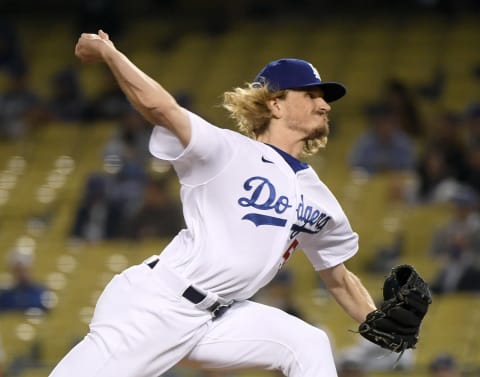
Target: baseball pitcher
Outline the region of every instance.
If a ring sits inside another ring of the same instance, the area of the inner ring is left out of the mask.
[[[326,146],[329,131],[328,116],[332,102],[344,96],[346,91],[342,84],[322,81],[316,69],[308,62],[297,59],[282,59],[268,63],[250,84],[224,93],[224,106],[237,122],[241,133],[218,127],[180,106],[160,84],[143,72],[116,48],[105,32],[99,30],[98,34],[82,34],[75,48],[76,56],[84,63],[105,63],[113,73],[119,85],[133,105],[153,126],[149,149],[153,155],[172,164],[181,184],[181,197],[186,226],[161,253],[127,269],[113,278],[100,297],[87,336],[67,354],[51,373],[51,377],[157,377],[180,362],[201,368],[218,369],[260,368],[280,371],[289,377],[333,377],[336,372],[330,344],[325,332],[278,309],[248,300],[270,281],[297,249],[304,252],[334,298],[349,315],[360,324],[359,333],[398,352],[415,344],[419,326],[427,305],[411,307],[403,301],[393,302],[388,313],[376,308],[370,295],[357,277],[343,264],[357,252],[358,240],[337,200],[311,167],[298,158]],[[374,320],[382,316],[395,325],[391,331]],[[389,291],[388,299],[392,300],[403,285],[403,281]],[[394,348],[382,334],[394,333],[396,343]],[[410,281],[411,271],[402,271],[402,279]],[[418,303],[429,299],[418,293]],[[401,297],[413,297],[414,290]],[[406,326],[408,331],[404,339],[402,333]],[[402,312],[394,309],[401,304]]]

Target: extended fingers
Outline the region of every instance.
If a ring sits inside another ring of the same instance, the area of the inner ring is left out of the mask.
[[[100,38],[105,40],[109,40],[109,35],[102,30],[100,29],[98,32],[98,34]]]

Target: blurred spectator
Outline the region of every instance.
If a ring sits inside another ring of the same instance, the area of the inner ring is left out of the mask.
[[[54,119],[67,122],[72,121],[81,121],[85,119],[88,112],[88,108],[86,99],[81,88],[79,79],[76,71],[72,68],[68,67],[59,71],[53,75],[50,82],[51,86],[51,96],[49,102],[49,108]]]
[[[45,122],[48,118],[48,111],[38,95],[29,88],[27,74],[22,70],[11,71],[8,77],[7,86],[4,92],[0,96],[0,139],[4,138],[9,139],[18,139],[25,135],[29,130]]]
[[[457,180],[461,180],[465,177],[466,171],[464,132],[464,128],[461,121],[461,117],[457,114],[452,112],[447,111],[439,114],[438,118],[435,119],[435,124],[432,132],[429,138],[428,142],[439,150],[443,154],[449,170],[449,174]]]
[[[421,158],[417,169],[418,179],[417,186],[413,195],[415,201],[422,203],[435,203],[448,201],[451,196],[458,188],[460,184],[453,176],[445,155],[438,147],[431,145],[426,147]]]
[[[387,104],[391,107],[393,115],[399,122],[399,127],[410,136],[415,138],[423,136],[425,132],[423,124],[420,118],[416,103],[409,88],[402,82],[396,79],[392,79],[386,82],[383,97]]]
[[[118,104],[111,107],[116,109],[110,115],[120,115],[117,133],[107,142],[104,151],[104,161],[105,173],[93,173],[89,178],[85,186],[83,197],[77,210],[73,227],[71,233],[72,237],[89,241],[94,241],[117,238],[126,236],[135,237],[141,232],[140,227],[129,229],[129,234],[125,235],[125,224],[130,223],[132,216],[138,216],[140,209],[144,203],[145,186],[147,181],[146,164],[150,157],[148,146],[151,132],[151,127],[139,114],[136,110],[127,103],[126,108]],[[157,209],[158,202],[148,202],[148,206],[141,210],[146,212],[150,205]],[[147,199],[155,201],[152,195]]]
[[[363,360],[359,362],[351,360],[344,360],[337,365],[337,369],[338,377],[368,377],[364,366]]]
[[[140,239],[160,237],[166,237],[170,238],[176,235],[184,225],[182,210],[179,202],[171,195],[169,175],[168,174],[159,179],[150,179],[147,183],[143,197],[143,203],[137,212],[133,214],[131,218],[127,219],[125,229],[124,235],[130,238],[136,239]]]
[[[368,130],[364,132],[356,142],[350,155],[350,164],[352,168],[360,168],[371,174],[386,172],[396,172],[412,170],[414,165],[414,151],[412,142],[408,135],[399,128],[399,122],[390,106],[385,104],[379,104],[371,107],[367,110],[368,119],[370,124]]]
[[[143,167],[151,156],[148,149],[151,132],[151,127],[135,109],[129,105],[129,108],[122,113],[120,117],[117,132],[107,143],[104,152],[105,156],[116,156],[121,159],[131,161]]]
[[[121,213],[116,213],[114,209],[110,208],[108,197],[107,178],[100,174],[91,174],[86,183],[81,201],[77,209],[71,234],[75,238],[93,242],[110,238],[115,232],[116,225]]]
[[[88,118],[94,120],[118,120],[125,114],[132,111],[132,107],[115,80],[113,74],[106,67],[102,66],[104,70],[103,74],[101,76],[103,81],[100,86],[102,87],[92,99],[88,111]]]
[[[440,262],[440,269],[431,286],[433,292],[439,294],[462,291],[480,291],[480,271],[477,264],[480,260],[480,215],[478,211],[478,199],[474,191],[468,188],[465,188],[455,193],[452,199],[454,205],[452,211],[451,219],[441,228],[433,236],[430,253],[436,260]]]
[[[449,354],[440,354],[433,359],[429,366],[429,377],[461,377],[461,371],[454,357]]]
[[[135,214],[142,203],[146,174],[142,167],[132,161],[124,160],[116,156],[114,161],[107,161],[109,173],[92,173],[86,183],[82,198],[77,209],[71,233],[73,238],[92,242],[122,237],[123,226],[124,222]]]
[[[459,115],[448,111],[440,113],[434,121],[430,130],[430,134],[418,161],[417,167],[418,185],[415,195],[417,201],[425,203],[442,202],[448,200],[450,195],[458,188],[459,184],[467,179],[468,174],[468,168],[465,151],[464,132],[464,128]]]
[[[120,162],[120,169],[113,177],[108,194],[111,205],[115,208],[119,208],[122,215],[122,219],[118,230],[121,231],[123,222],[127,219],[131,218],[138,210],[141,206],[143,201],[143,197],[145,190],[145,186],[147,182],[147,175],[144,166],[131,159],[129,160],[123,158]],[[122,236],[117,232],[114,237]]]
[[[8,262],[8,266],[13,278],[12,285],[0,291],[0,312],[15,311],[24,311],[33,308],[40,309],[45,312],[47,309],[48,290],[44,285],[37,282],[33,279],[32,274],[33,261],[34,257],[32,251],[19,248],[12,251],[9,255]]]
[[[348,365],[349,363],[353,365],[359,365],[364,372],[384,372],[394,370],[408,371],[413,369],[415,364],[415,354],[412,349],[406,350],[400,359],[397,359],[399,355],[388,350],[384,349],[362,337],[359,337],[358,342],[338,352],[337,360],[337,364],[342,365]]]
[[[8,76],[11,72],[24,73],[26,70],[26,66],[20,42],[18,38],[17,31],[11,22],[3,16],[0,16],[0,70],[4,71]]]

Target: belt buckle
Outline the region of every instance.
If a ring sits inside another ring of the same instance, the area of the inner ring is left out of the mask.
[[[215,320],[219,318],[232,306],[233,302],[233,300],[223,304],[219,304],[215,306],[216,307],[211,310],[211,312],[213,320]]]

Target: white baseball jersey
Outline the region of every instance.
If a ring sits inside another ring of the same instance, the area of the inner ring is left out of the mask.
[[[190,143],[185,149],[175,136],[163,127],[155,126],[150,142],[150,151],[155,157],[172,162],[180,180],[184,215],[187,227],[179,233],[161,254],[162,261],[197,286],[228,299],[242,300],[250,297],[273,278],[278,270],[296,249],[303,249],[315,269],[320,270],[342,263],[356,253],[358,246],[358,236],[352,230],[342,209],[332,193],[320,180],[311,167],[275,147],[253,140],[236,132],[215,127],[200,117],[189,112],[192,131]]]
[[[296,249],[303,248],[317,271],[336,265],[352,256],[357,250],[357,238],[335,198],[309,166],[279,150],[231,131],[217,128],[189,112],[193,137],[185,149],[173,134],[161,127],[155,127],[149,148],[155,156],[172,162],[182,184],[181,194],[187,228],[177,235],[156,260],[155,266],[145,263],[130,267],[113,278],[98,300],[88,335],[67,354],[51,373],[50,377],[157,377],[182,360],[187,360],[207,369],[244,368],[275,369],[290,377],[336,377],[335,363],[327,335],[321,330],[276,308],[245,300],[268,282]],[[205,309],[218,299],[237,299],[224,315],[213,321],[211,312]],[[206,298],[194,305],[181,294],[191,284],[206,291]]]

